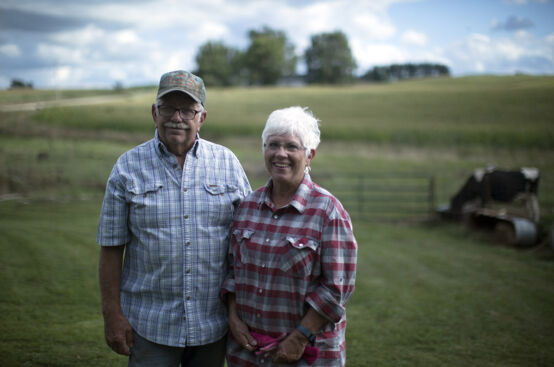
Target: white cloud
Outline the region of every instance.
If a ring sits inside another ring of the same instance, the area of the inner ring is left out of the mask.
[[[136,44],[140,42],[140,39],[134,31],[130,30],[122,30],[124,31],[119,31],[114,33],[113,38],[114,41],[120,44]]]
[[[408,55],[406,53],[403,49],[393,45],[381,43],[379,44],[367,44],[355,40],[352,43],[354,56],[358,61],[359,71],[363,73],[373,66],[380,65],[384,65],[392,63],[398,63],[406,61]]]
[[[11,58],[15,58],[21,55],[21,52],[18,46],[14,44],[7,44],[3,45],[0,45],[0,54],[7,57]]]
[[[554,72],[553,45],[548,43],[548,39],[542,40],[536,38],[529,33],[509,37],[492,38],[488,36],[480,34],[474,34],[448,48],[445,52],[447,57],[451,59],[456,65],[468,65],[465,69],[461,66],[460,73],[482,72],[495,73],[512,73],[518,71],[532,71],[546,73]]]
[[[86,63],[87,59],[82,50],[70,47],[52,44],[41,43],[37,47],[37,55],[45,60],[58,63],[71,64],[82,64]]]
[[[357,32],[357,37],[369,40],[386,40],[391,38],[397,32],[393,25],[374,14],[367,13],[365,14],[356,14],[353,18],[353,24],[349,25],[346,25],[346,29],[352,29],[351,35],[352,33],[356,37],[354,31]]]
[[[414,30],[408,30],[404,32],[403,32],[401,36],[401,40],[405,43],[411,45],[419,46],[423,46],[427,44],[427,38],[425,34]]]
[[[53,79],[56,85],[63,84],[67,83],[72,73],[72,72],[71,68],[67,67],[60,67],[56,69],[54,74]]]
[[[190,38],[195,39],[199,42],[203,43],[209,40],[219,40],[224,38],[228,33],[229,35],[229,30],[224,24],[212,21],[208,21],[199,25],[197,28],[193,29],[189,36]]]
[[[451,29],[439,35],[426,26],[420,25],[420,29],[407,28],[401,23],[395,24],[397,13],[390,10],[392,6],[404,2],[419,3],[429,9],[428,2],[421,0],[321,0],[317,1],[245,0],[203,0],[113,1],[89,2],[73,0],[51,0],[3,0],[4,7],[41,13],[67,20],[72,32],[66,32],[56,29],[51,33],[11,34],[3,31],[0,47],[0,80],[5,80],[12,70],[25,71],[17,76],[43,86],[52,80],[78,86],[91,86],[101,83],[110,88],[116,79],[127,85],[155,83],[163,72],[174,68],[195,69],[194,59],[200,45],[209,40],[221,40],[228,46],[244,49],[249,45],[247,33],[251,29],[259,30],[265,25],[275,30],[284,31],[300,56],[309,45],[311,36],[324,32],[343,31],[347,37],[358,66],[357,73],[363,73],[373,66],[409,62],[440,62],[449,66],[455,74],[474,72],[510,72],[515,69],[554,73],[554,33],[538,38],[539,23],[534,27],[512,27],[510,32],[500,31],[487,34],[474,34],[462,39]],[[487,8],[486,19],[491,19],[494,14],[512,14],[498,11],[506,6],[506,0],[496,5],[493,13]],[[473,24],[474,20],[467,20],[474,29],[490,29],[490,24]],[[510,17],[495,25],[521,25],[521,21],[509,23]],[[428,11],[429,23],[433,22],[438,14]],[[511,0],[521,4],[536,0]],[[19,64],[29,64],[32,69],[22,69]],[[446,13],[444,17],[457,15]]]

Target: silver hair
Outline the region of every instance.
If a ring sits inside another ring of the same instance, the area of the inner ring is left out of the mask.
[[[308,156],[311,150],[315,150],[320,142],[320,138],[319,121],[307,107],[294,106],[273,111],[269,116],[262,134],[262,150],[265,151],[265,145],[269,137],[275,135],[281,135],[290,134],[299,138],[302,144],[306,148],[306,156]]]

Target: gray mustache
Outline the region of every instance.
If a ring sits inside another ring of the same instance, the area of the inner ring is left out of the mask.
[[[167,128],[174,128],[179,129],[186,130],[190,129],[190,127],[184,123],[179,123],[169,122],[165,122],[163,126]]]

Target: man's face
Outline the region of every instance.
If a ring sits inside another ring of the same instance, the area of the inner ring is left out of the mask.
[[[191,148],[194,143],[197,134],[206,117],[206,112],[192,113],[195,116],[191,119],[184,119],[182,113],[187,110],[198,111],[202,109],[200,104],[184,93],[180,92],[173,92],[164,96],[158,107],[158,112],[153,104],[152,108],[152,113],[155,125],[158,130],[158,134],[160,139],[172,153],[182,152],[183,147],[186,152]],[[168,114],[168,110],[174,112]],[[179,109],[180,111],[174,110]]]

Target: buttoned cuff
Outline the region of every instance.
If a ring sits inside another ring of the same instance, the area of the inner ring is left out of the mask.
[[[306,302],[308,302],[312,308],[327,319],[334,324],[338,323],[342,319],[345,314],[345,307],[339,303],[329,290],[323,286],[320,286],[316,291],[309,294],[306,298]]]
[[[224,282],[220,291],[220,297],[222,301],[226,303],[226,297],[228,293],[235,293],[235,280],[232,278],[226,278]]]

